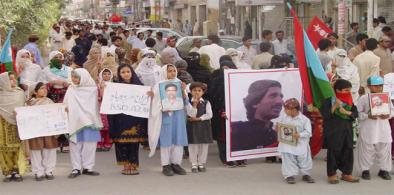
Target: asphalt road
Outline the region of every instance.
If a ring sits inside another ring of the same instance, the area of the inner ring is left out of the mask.
[[[248,160],[248,167],[242,168],[225,168],[220,162],[217,156],[216,145],[211,145],[208,160],[207,173],[190,173],[190,163],[185,159],[183,166],[189,173],[185,176],[179,176],[167,177],[161,174],[160,160],[158,152],[153,158],[148,158],[148,152],[141,149],[140,156],[140,175],[134,176],[126,176],[120,174],[121,167],[116,165],[114,151],[97,153],[95,170],[99,171],[101,175],[96,177],[88,176],[81,176],[75,179],[68,179],[67,176],[71,170],[70,160],[68,154],[58,154],[58,162],[54,174],[56,178],[52,181],[48,181],[36,182],[31,173],[25,176],[23,183],[4,183],[0,182],[0,195],[15,195],[19,194],[30,195],[103,195],[148,194],[157,195],[195,195],[193,194],[204,195],[208,194],[217,195],[245,195],[254,194],[258,195],[267,194],[279,195],[296,194],[311,194],[315,195],[322,194],[394,194],[394,180],[390,181],[384,181],[376,176],[377,172],[376,168],[372,170],[372,180],[368,181],[362,181],[357,184],[342,182],[337,185],[331,185],[327,183],[325,174],[326,164],[323,160],[324,151],[314,160],[314,164],[312,176],[316,179],[316,184],[311,184],[303,183],[300,177],[297,178],[297,184],[293,185],[286,184],[283,180],[281,174],[281,166],[279,163],[273,164],[266,164],[263,159]]]

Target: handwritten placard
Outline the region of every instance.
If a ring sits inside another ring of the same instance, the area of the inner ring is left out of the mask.
[[[149,86],[144,86],[127,84],[115,83],[107,83],[104,91],[103,100],[101,106],[100,113],[105,114],[118,114],[122,113],[128,115],[138,117],[147,118],[149,117],[150,107],[151,98],[146,93],[151,90]]]
[[[64,134],[68,134],[68,120],[66,110],[64,104],[49,104],[47,105],[43,105],[23,107],[19,107],[15,109],[16,113],[17,113],[16,117],[19,135],[21,140],[23,140],[40,137],[46,136],[50,136]]]

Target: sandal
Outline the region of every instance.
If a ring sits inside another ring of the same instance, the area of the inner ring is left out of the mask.
[[[121,174],[122,172],[122,175],[138,175],[139,173],[139,171],[137,170],[126,169],[122,170]]]
[[[3,180],[3,182],[8,183],[12,181],[13,177],[14,176],[10,174],[6,176],[5,177]]]

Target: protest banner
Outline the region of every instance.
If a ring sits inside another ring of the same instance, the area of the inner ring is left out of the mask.
[[[22,107],[15,108],[16,113],[17,113],[16,117],[18,130],[20,139],[23,140],[40,137],[46,136],[50,136],[64,134],[68,134],[68,119],[66,111],[66,106],[63,104],[49,104],[45,105]]]
[[[100,112],[102,114],[121,114],[121,113],[132,116],[144,118],[148,118],[150,110],[151,98],[146,93],[152,89],[148,86],[144,86],[128,84],[116,83],[107,83],[105,88],[102,102]]]
[[[283,108],[283,102],[291,98],[295,98],[301,102],[302,96],[302,86],[300,76],[298,69],[272,69],[270,70],[225,70],[225,88],[226,110],[226,115],[228,119],[226,122],[226,134],[227,160],[230,161],[275,156],[280,155],[277,151],[278,140],[276,131],[273,126],[277,118],[284,113]]]

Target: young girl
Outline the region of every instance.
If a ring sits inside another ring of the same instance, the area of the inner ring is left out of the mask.
[[[161,111],[162,106],[160,99],[159,84],[163,82],[173,81],[180,82],[180,80],[176,78],[177,74],[176,66],[169,64],[162,67],[161,75],[162,79],[159,83],[154,86],[153,91],[150,95],[153,96],[151,110],[148,127],[149,135],[150,156],[154,155],[158,143],[160,138],[161,163],[163,168],[163,174],[167,176],[173,176],[174,174],[185,175],[186,171],[181,166],[183,154],[183,147],[188,145],[186,127],[186,122],[185,111],[184,109],[173,111]],[[186,85],[182,84],[183,96],[185,100],[187,96],[184,91]]]
[[[92,171],[95,163],[95,157],[97,142],[101,139],[99,131],[101,130],[103,126],[99,114],[98,101],[92,101],[98,99],[98,92],[96,84],[86,69],[78,68],[71,72],[72,85],[68,88],[63,102],[67,105],[68,110],[70,137],[70,155],[73,169],[68,178],[77,178],[81,173],[87,175],[96,176],[100,174],[98,172]]]
[[[54,179],[53,173],[52,173],[56,165],[56,158],[57,138],[54,136],[49,136],[47,137],[43,137],[35,138],[28,140],[30,149],[32,170],[35,175],[36,181],[41,181],[46,177],[49,181]],[[32,98],[26,103],[30,106],[51,104],[55,103],[50,99],[46,97],[48,92],[45,84],[41,82],[38,82],[34,89],[34,94]]]
[[[110,130],[110,135],[115,145],[117,163],[124,166],[124,169],[122,170],[122,174],[127,175],[139,175],[138,167],[139,169],[139,143],[145,141],[146,139],[147,123],[147,119],[143,118],[136,117],[123,114],[117,114],[115,115],[108,115],[109,124]],[[118,69],[118,82],[124,84],[143,85],[132,68],[128,65],[121,65]]]
[[[3,175],[5,175],[4,182],[16,181],[18,182],[23,181],[22,175],[26,172],[27,164],[25,157],[21,140],[19,139],[14,111],[14,108],[24,106],[25,102],[25,96],[23,90],[17,87],[17,80],[15,74],[6,72],[1,74],[0,75],[0,165]]]
[[[314,183],[314,179],[310,176],[310,172],[312,168],[312,162],[311,153],[309,145],[309,140],[312,134],[311,123],[309,119],[300,112],[300,104],[297,99],[291,98],[285,102],[284,106],[285,110],[285,114],[280,116],[277,122],[279,123],[296,126],[296,132],[293,136],[297,141],[297,145],[295,146],[280,142],[278,148],[282,158],[282,174],[288,184],[295,184],[295,176],[298,175],[299,169],[303,175],[302,180],[308,183]]]
[[[97,151],[108,151],[111,149],[112,145],[110,138],[109,131],[109,127],[107,115],[103,114],[100,114],[103,125],[103,129],[100,132],[101,136],[101,140],[98,143],[97,147]],[[100,72],[99,77],[99,103],[101,104],[103,96],[104,86],[105,88],[105,83],[110,82],[112,82],[113,76],[113,74],[111,70],[107,68],[105,68]]]
[[[187,123],[187,132],[189,144],[189,155],[190,161],[192,165],[192,172],[197,173],[198,171],[202,172],[206,171],[205,165],[207,160],[208,150],[209,143],[212,143],[212,132],[210,120],[212,117],[212,112],[211,105],[209,101],[203,99],[202,97],[206,90],[206,85],[200,82],[195,82],[190,85],[190,89],[192,94],[192,98],[190,102],[188,102],[187,107],[188,122]]]

